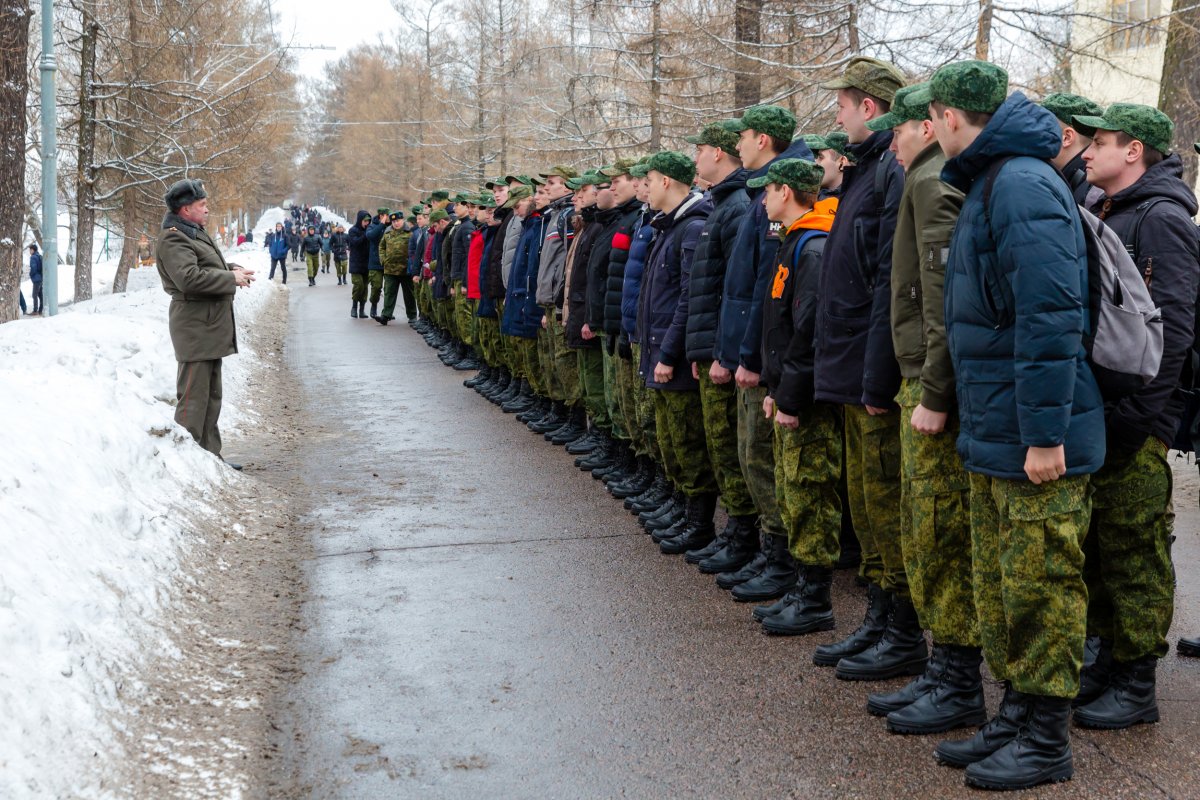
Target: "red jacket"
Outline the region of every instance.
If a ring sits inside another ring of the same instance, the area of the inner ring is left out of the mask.
[[[484,227],[478,227],[471,234],[467,259],[467,275],[466,286],[468,299],[480,299],[481,295],[480,280],[481,263],[484,250]]]

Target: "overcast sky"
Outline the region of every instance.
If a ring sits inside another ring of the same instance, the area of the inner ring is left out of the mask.
[[[398,27],[399,18],[389,0],[352,0],[344,4],[327,0],[272,0],[279,34],[282,40],[298,46],[331,46],[333,50],[296,50],[300,73],[306,77],[320,77],[325,64],[335,60],[356,44],[364,42],[376,42],[381,32],[391,39],[390,33]]]

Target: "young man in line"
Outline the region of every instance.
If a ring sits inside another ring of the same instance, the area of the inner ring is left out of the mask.
[[[384,283],[382,313],[375,317],[376,321],[385,326],[394,318],[394,312],[402,283],[407,276],[408,262],[408,247],[412,233],[405,228],[403,211],[394,211],[389,216],[390,226],[380,241],[380,259],[383,266]],[[405,297],[406,305],[411,305],[411,288]],[[415,306],[408,311],[410,319],[415,315]]]
[[[1044,98],[1040,104],[1057,118],[1062,134],[1060,152],[1051,161],[1065,176],[1077,203],[1087,208],[1102,192],[1089,184],[1083,154],[1091,144],[1091,138],[1076,126],[1074,118],[1078,116],[1100,116],[1104,110],[1093,101],[1079,95],[1067,93],[1052,93]]]

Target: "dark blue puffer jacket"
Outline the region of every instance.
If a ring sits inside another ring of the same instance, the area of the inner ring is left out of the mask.
[[[379,244],[384,234],[389,226],[378,221],[378,219],[374,219],[371,224],[366,228],[364,236],[368,243],[369,248],[368,255],[368,271],[383,271],[383,266],[379,256]]]
[[[514,259],[507,288],[502,324],[502,333],[523,338],[536,339],[544,311],[536,303],[536,289],[541,245],[543,238],[543,223],[546,219],[541,212],[533,212],[522,221],[522,231]]]
[[[634,233],[624,270],[621,307],[622,328],[631,343],[638,343],[636,330],[638,306],[641,284],[646,262],[656,230],[649,224],[654,214],[648,207],[644,205],[640,217],[634,222]]]
[[[281,260],[286,258],[290,249],[288,244],[286,231],[273,231],[267,234],[265,243],[271,258],[275,260]]]
[[[477,303],[476,317],[496,319],[496,300],[488,296],[487,289],[487,279],[486,270],[482,268],[479,271],[479,282],[480,298]],[[490,252],[498,226],[483,226],[482,233],[484,245],[481,260],[481,265],[487,265]]]
[[[750,199],[750,206],[742,218],[727,264],[714,353],[714,358],[727,369],[734,370],[740,365],[755,373],[761,373],[762,302],[775,269],[774,257],[780,241],[778,226],[770,225],[762,200],[763,189],[747,189]],[[771,162],[784,158],[813,159],[813,155],[802,139],[794,141],[786,151]],[[769,164],[746,175],[747,179],[760,177],[766,174]]]
[[[945,164],[942,179],[967,193],[950,246],[945,285],[946,332],[955,373],[961,423],[958,448],[969,471],[1023,481],[1027,447],[1064,445],[1068,475],[1093,473],[1103,464],[1105,453],[1104,413],[1099,389],[1087,363],[1082,338],[1087,325],[1087,266],[1086,245],[1077,208],[1068,186],[1046,161],[1059,153],[1061,132],[1055,116],[1015,92],[997,111],[978,138],[962,153]],[[983,207],[984,176],[993,160],[1005,156],[1021,156],[1006,163],[995,180],[990,209],[990,234]]]

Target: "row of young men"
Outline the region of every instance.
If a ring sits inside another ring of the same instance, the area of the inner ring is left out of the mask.
[[[690,137],[697,159],[669,151],[582,174],[560,166],[537,178],[510,176],[477,195],[438,192],[415,210],[407,272],[416,279],[417,327],[455,369],[483,369],[467,383],[572,453],[636,513],[665,553],[683,553],[740,600],[776,600],[753,611],[767,633],[802,635],[835,627],[830,592],[845,494],[861,550],[869,603],[861,626],[844,640],[815,648],[814,662],[851,681],[917,676],[900,691],[870,695],[866,707],[896,733],[927,734],[983,724],[972,739],[940,742],[935,754],[982,788],[1021,788],[1072,776],[1069,720],[1091,728],[1121,728],[1158,719],[1154,676],[1173,614],[1171,476],[1166,454],[1184,411],[1184,364],[1192,350],[1200,259],[1195,196],[1183,181],[1169,118],[1151,107],[1117,103],[1106,110],[1076,95],[1057,94],[1035,104],[1009,89],[1004,70],[985,62],[952,63],[918,86],[887,62],[857,57],[827,89],[837,92],[838,123],[848,137],[794,137],[796,121],[786,109],[762,105]],[[1133,395],[1105,402],[1085,355],[1089,312],[1088,251],[1076,198],[1096,212],[1127,245],[1163,316],[1164,350],[1157,376]],[[1006,692],[996,715],[986,715],[980,674],[983,659]],[[713,520],[718,495],[730,515],[719,535]],[[1099,648],[1080,674],[1089,633]]]
[[[304,254],[307,266],[308,286],[316,286],[316,276],[321,273],[328,274],[332,263],[336,273],[339,286],[345,282],[348,247],[348,236],[342,225],[325,226],[309,225],[306,231],[292,233],[285,223],[276,223],[274,230],[268,233],[264,239],[264,247],[269,250],[271,265],[268,279],[273,281],[276,268],[280,270],[282,283],[286,285],[288,270],[286,263],[289,251]]]

